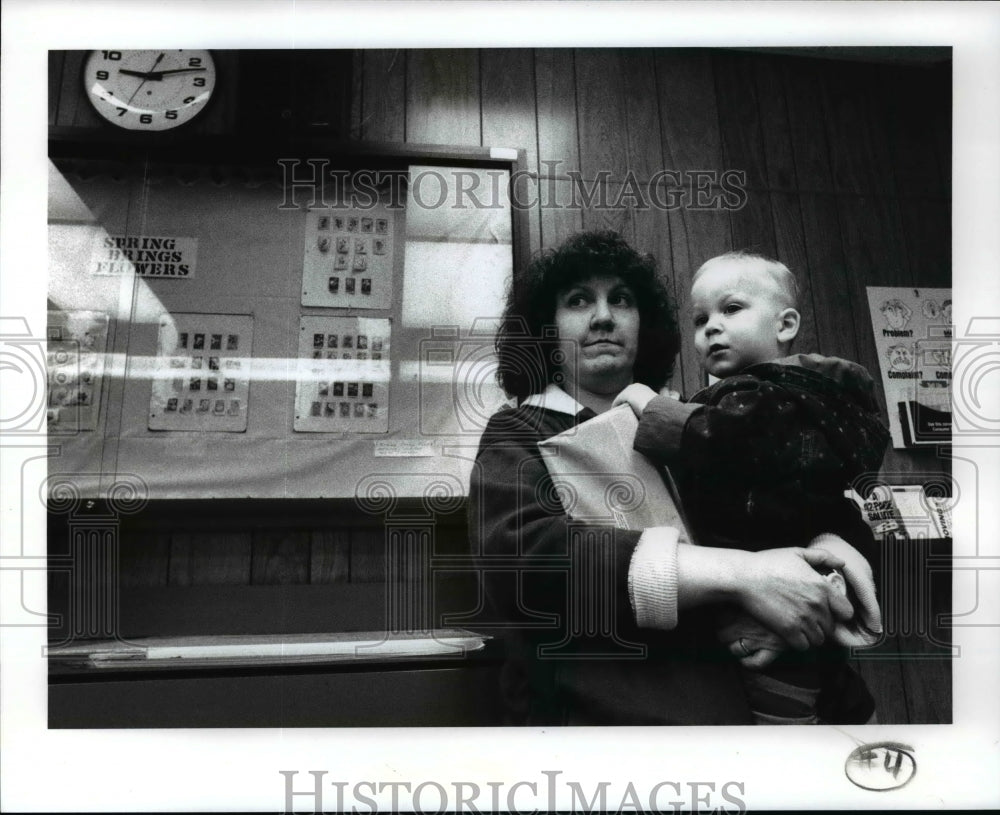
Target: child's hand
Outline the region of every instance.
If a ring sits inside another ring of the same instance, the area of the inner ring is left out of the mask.
[[[723,624],[717,631],[718,640],[726,645],[731,654],[738,657],[743,667],[755,670],[762,669],[771,663],[781,653],[788,648],[781,639],[744,612],[719,615]]]
[[[613,406],[628,404],[632,409],[636,416],[640,417],[648,402],[657,395],[655,391],[643,384],[639,383],[633,383],[624,389],[614,400]]]

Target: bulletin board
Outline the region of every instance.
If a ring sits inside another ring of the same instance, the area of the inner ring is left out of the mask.
[[[165,313],[160,318],[155,369],[152,377],[148,428],[154,430],[211,432],[216,431],[242,432],[246,430],[252,362],[252,315],[246,315]]]
[[[108,319],[107,314],[91,311],[49,312],[48,321],[47,354],[47,425],[49,433],[61,434],[95,430],[100,408],[107,345]]]
[[[306,216],[302,298],[302,305],[329,307],[387,309],[391,307],[393,277],[392,273],[393,243],[392,235],[393,211],[381,206],[376,208],[310,209]]]
[[[56,306],[53,326],[68,312],[94,312],[107,320],[105,362],[116,361],[90,417],[91,431],[62,439],[49,471],[80,476],[81,494],[101,496],[122,472],[142,479],[151,498],[311,498],[364,496],[387,485],[399,496],[418,496],[443,487],[453,496],[465,495],[480,435],[490,415],[507,401],[495,381],[491,341],[514,265],[514,216],[507,202],[484,213],[444,207],[412,216],[407,180],[419,166],[446,177],[450,170],[439,155],[431,166],[415,161],[403,165],[402,199],[384,192],[363,207],[352,204],[350,187],[314,202],[306,193],[292,208],[274,165],[179,165],[167,162],[112,168],[86,160],[55,161],[50,187],[50,298]],[[174,238],[190,274],[142,274],[133,265],[113,274],[99,270],[115,240],[146,237]],[[442,366],[439,352],[442,339],[451,347],[452,364]]]
[[[301,320],[299,348],[299,372],[296,378],[296,391],[294,429],[301,432],[387,433],[389,426],[389,392],[391,380],[391,320],[378,318],[305,316]]]

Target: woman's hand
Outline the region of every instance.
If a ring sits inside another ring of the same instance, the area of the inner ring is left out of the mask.
[[[844,567],[839,557],[821,549],[784,548],[747,554],[745,565],[737,591],[737,602],[766,629],[771,630],[792,647],[801,650],[821,645],[837,620],[849,620],[854,613],[850,602],[836,591],[820,572]]]

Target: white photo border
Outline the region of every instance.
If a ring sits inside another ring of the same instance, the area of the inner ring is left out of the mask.
[[[515,800],[528,809],[546,809],[544,771],[561,772],[560,782],[578,780],[589,793],[600,779],[612,782],[608,800],[617,808],[630,781],[642,801],[657,782],[679,782],[691,807],[690,783],[714,784],[713,806],[739,807],[717,795],[728,782],[731,797],[751,808],[975,808],[1000,806],[994,775],[1000,752],[1000,647],[998,514],[994,508],[976,518],[958,516],[955,537],[977,536],[981,565],[976,627],[954,628],[954,641],[963,649],[955,667],[953,725],[800,728],[775,732],[773,728],[431,729],[362,729],[46,730],[45,628],[0,626],[0,811],[281,811],[285,805],[285,771],[297,771],[296,790],[309,788],[309,771],[326,771],[326,782],[396,782],[478,783],[485,790],[478,807],[488,809],[488,782],[503,783],[501,801],[515,782],[535,783],[538,797],[522,786]],[[959,334],[973,316],[1000,318],[1000,4],[900,3],[569,3],[273,2],[210,0],[200,2],[4,0],[2,46],[2,224],[0,228],[0,317],[23,317],[32,328],[45,325],[46,134],[47,49],[89,48],[116,41],[133,47],[290,48],[557,46],[952,46],[954,50],[954,312]],[[33,497],[44,471],[44,439],[4,439],[0,447],[2,555],[45,557],[45,520],[39,502],[22,502],[20,490]],[[845,780],[844,763],[854,746],[875,741],[899,741],[911,746],[920,768],[910,784],[894,792],[866,792]],[[954,451],[978,467],[980,504],[989,507],[998,493],[998,448],[985,446]],[[22,588],[18,571],[0,570],[0,623],[16,613]],[[28,581],[22,587],[44,598],[44,581]],[[956,595],[956,610],[968,610],[972,598]],[[328,783],[326,807],[335,806],[335,787]],[[375,795],[364,787],[387,810],[389,791]],[[312,810],[310,799],[298,797],[297,809]],[[388,25],[405,13],[408,26]]]

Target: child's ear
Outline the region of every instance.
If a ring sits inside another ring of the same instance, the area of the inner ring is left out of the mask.
[[[780,343],[791,343],[797,335],[800,325],[801,318],[799,312],[793,308],[786,308],[779,314],[779,318],[777,338]]]

